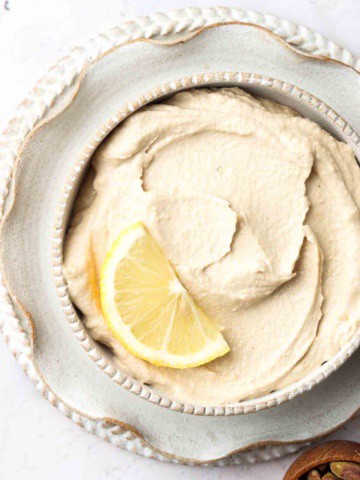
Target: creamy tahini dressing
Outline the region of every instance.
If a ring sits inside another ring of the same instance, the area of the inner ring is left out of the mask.
[[[84,322],[96,339],[111,347],[116,363],[123,371],[179,400],[207,404],[233,402],[265,394],[299,380],[336,354],[360,327],[360,170],[350,148],[289,108],[268,100],[255,98],[237,88],[207,90],[193,90],[180,93],[160,104],[146,107],[129,117],[106,139],[93,156],[92,167],[79,194],[72,223],[65,245],[65,272],[72,300],[84,315]],[[174,266],[182,282],[210,318],[222,325],[223,334],[231,349],[230,353],[202,367],[180,370],[154,366],[132,355],[113,338],[102,316],[98,295],[98,279],[103,259],[120,231],[141,219]]]

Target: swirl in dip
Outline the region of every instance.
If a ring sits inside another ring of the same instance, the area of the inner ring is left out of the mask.
[[[350,148],[295,111],[269,100],[254,97],[238,88],[193,90],[179,93],[160,104],[148,106],[130,116],[102,143],[94,155],[91,168],[80,191],[65,245],[65,272],[72,300],[82,313],[86,325],[94,338],[110,347],[120,370],[178,400],[204,404],[221,404],[260,396],[299,380],[335,355],[351,338],[360,326],[360,171]],[[223,334],[231,349],[230,353],[203,366],[182,370],[155,366],[129,353],[110,333],[101,312],[98,289],[98,279],[104,259],[118,233],[138,220],[142,221],[174,266],[183,284],[208,316],[223,327]]]

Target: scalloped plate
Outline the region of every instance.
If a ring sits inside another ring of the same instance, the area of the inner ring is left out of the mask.
[[[7,301],[5,289],[1,291],[3,303],[2,312],[6,314],[3,329],[11,341],[19,342],[14,348],[48,397],[75,420],[118,444],[125,443],[129,448],[130,442],[119,436],[128,429],[135,450],[159,458],[173,458],[185,462],[212,462],[249,447],[303,442],[325,434],[343,423],[359,409],[359,351],[334,374],[311,391],[278,407],[251,415],[232,417],[202,417],[185,415],[153,405],[119,387],[99,369],[83,351],[67,324],[53,282],[51,263],[51,240],[58,199],[71,167],[97,128],[85,119],[96,106],[96,120],[100,126],[118,110],[119,105],[97,102],[96,90],[107,73],[116,93],[126,86],[128,98],[137,98],[133,77],[136,72],[142,93],[160,84],[194,74],[194,65],[190,65],[189,58],[196,62],[198,73],[204,74],[210,71],[251,71],[268,75],[302,87],[326,102],[348,120],[356,131],[360,130],[359,88],[360,75],[341,64],[321,62],[300,56],[257,28],[241,25],[229,25],[215,28],[202,33],[193,42],[195,56],[184,57],[177,65],[167,63],[157,76],[148,76],[156,67],[148,53],[150,44],[132,44],[110,53],[102,63],[105,69],[88,68],[80,87],[92,93],[82,108],[65,110],[59,117],[54,114],[73,98],[79,84],[71,84],[58,101],[52,108],[54,119],[33,133],[21,152],[15,177],[16,193],[13,189],[7,201],[8,218],[2,230],[3,261],[9,288],[16,296],[17,317]],[[241,40],[246,37],[246,45],[256,45],[257,57],[245,56]],[[83,64],[84,56],[72,56],[75,75]],[[264,454],[248,455],[247,460],[277,456],[274,449]],[[66,78],[66,72],[54,72],[55,78]],[[173,47],[161,47],[166,61],[166,49],[182,48],[178,45]],[[61,118],[61,135],[54,127]],[[20,331],[17,316],[27,332]],[[24,106],[23,116],[31,111]],[[287,446],[281,453],[295,449]],[[132,56],[125,56],[128,48]],[[6,173],[10,176],[11,164]]]

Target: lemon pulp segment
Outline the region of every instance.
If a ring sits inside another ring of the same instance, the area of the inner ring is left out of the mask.
[[[197,305],[181,283],[173,268],[159,247],[140,221],[124,230],[115,241],[105,260],[102,269],[100,283],[101,306],[107,323],[113,334],[131,353],[156,365],[177,368],[188,368],[201,365],[227,353],[229,348],[216,323],[208,318],[204,312]]]

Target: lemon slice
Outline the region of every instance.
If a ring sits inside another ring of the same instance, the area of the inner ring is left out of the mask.
[[[165,256],[147,231],[142,223],[138,222],[124,230],[115,241],[104,262],[101,273],[100,287],[101,305],[106,321],[114,336],[133,354],[156,365],[182,369],[202,365],[228,352],[229,348],[216,323],[209,319],[197,305],[180,282],[174,270]]]

